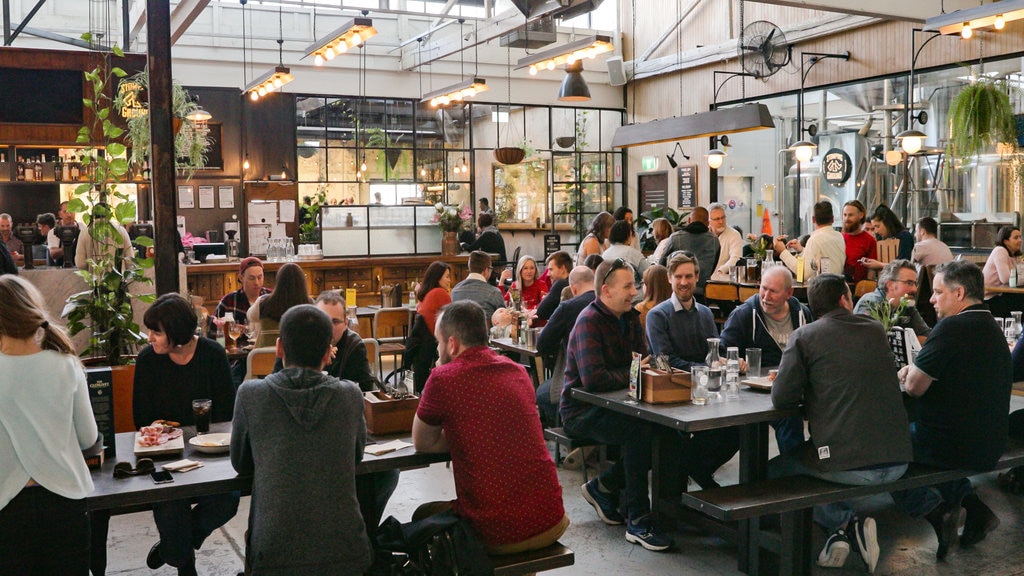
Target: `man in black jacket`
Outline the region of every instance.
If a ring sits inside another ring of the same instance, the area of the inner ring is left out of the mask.
[[[462,250],[469,252],[476,250],[480,250],[492,254],[497,254],[498,256],[495,260],[495,266],[502,266],[507,260],[505,245],[500,233],[494,223],[493,215],[487,213],[483,213],[478,216],[477,224],[480,232],[475,241],[471,243],[463,243],[461,246]]]
[[[577,266],[568,274],[568,284],[573,294],[573,298],[561,302],[551,315],[547,324],[541,329],[537,339],[537,351],[544,355],[556,358],[551,378],[545,381],[538,387],[536,396],[539,410],[545,422],[551,424],[555,423],[564,379],[564,370],[566,343],[580,313],[595,299],[594,284],[594,271],[584,266]]]
[[[671,244],[668,249],[664,251],[660,264],[665,267],[674,252],[681,251],[689,252],[699,263],[700,275],[698,279],[695,295],[699,302],[704,303],[704,287],[714,271],[719,257],[720,245],[717,237],[711,232],[709,227],[710,217],[707,208],[697,206],[690,215],[688,225],[670,236]]]

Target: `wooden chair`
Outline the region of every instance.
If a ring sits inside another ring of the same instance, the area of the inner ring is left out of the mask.
[[[709,300],[713,300],[735,302],[739,300],[738,286],[730,283],[708,282],[705,287],[705,298]]]
[[[255,348],[249,352],[246,362],[247,367],[245,380],[258,378],[262,378],[272,373],[276,358],[276,347],[263,347]]]
[[[892,239],[881,240],[877,241],[877,259],[884,264],[896,259],[899,251],[899,238],[890,238]]]
[[[391,356],[397,363],[397,357],[405,354],[405,344],[410,332],[412,315],[410,308],[400,307],[394,308],[382,308],[375,311],[373,322],[373,337],[378,343],[376,357],[379,377],[383,380],[382,370],[380,364],[382,356]]]
[[[862,280],[856,283],[854,293],[854,297],[858,299],[867,294],[873,291],[877,288],[877,282],[872,280]]]
[[[362,341],[366,348],[366,353],[370,368],[371,374],[375,371],[379,373],[378,352],[380,345],[376,339],[372,338],[363,338]]]

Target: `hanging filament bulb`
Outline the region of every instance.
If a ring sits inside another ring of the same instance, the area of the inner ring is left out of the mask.
[[[965,22],[961,31],[961,36],[964,40],[969,39],[973,36],[973,31],[971,27],[969,22]]]
[[[250,99],[253,101],[257,101],[260,97],[257,91],[253,91],[251,92],[250,93]]]
[[[249,156],[247,152],[246,155],[242,165],[244,171],[245,170],[249,170],[250,166]]]
[[[465,157],[463,157],[462,160],[462,173],[468,173],[468,165],[467,165]]]
[[[529,73],[532,77],[536,75],[538,71],[536,65],[531,65],[529,68]]]
[[[426,176],[426,169],[423,167],[421,167],[420,174],[420,176],[425,178]]]
[[[361,172],[365,172],[367,170],[367,166],[365,162],[365,155],[364,155],[360,166],[360,170]]]
[[[325,61],[323,56],[318,53],[318,54],[315,55],[314,62],[315,66],[321,66],[323,65]]]
[[[1003,15],[999,14],[994,21],[994,27],[996,30],[1000,30],[1004,29],[1005,25],[1005,21]]]

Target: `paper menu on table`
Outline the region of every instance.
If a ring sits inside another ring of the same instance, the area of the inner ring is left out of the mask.
[[[366,446],[364,451],[368,454],[377,456],[412,446],[410,443],[400,440],[394,440],[389,442],[378,444],[371,444]]]

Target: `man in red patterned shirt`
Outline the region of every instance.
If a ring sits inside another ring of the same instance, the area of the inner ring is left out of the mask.
[[[465,300],[444,306],[436,322],[435,335],[438,341],[439,365],[432,371],[423,391],[412,428],[413,439],[417,452],[451,452],[457,500],[449,502],[435,502],[422,505],[414,514],[414,520],[451,508],[460,516],[470,520],[490,554],[509,554],[546,547],[556,541],[564,532],[570,521],[565,514],[556,470],[545,443],[536,406],[531,380],[522,366],[490,350],[484,311],[476,302]]]

